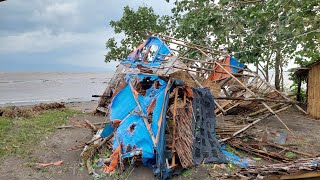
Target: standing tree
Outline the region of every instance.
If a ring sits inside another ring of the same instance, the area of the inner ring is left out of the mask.
[[[217,1],[201,0],[176,0],[174,3],[175,7],[172,10],[172,16],[160,16],[155,14],[152,8],[145,7],[141,7],[136,11],[127,7],[124,8],[123,17],[117,21],[111,21],[110,23],[116,33],[123,33],[124,37],[121,41],[119,46],[114,38],[109,39],[106,44],[108,51],[104,61],[116,60],[123,59],[135,47],[144,39],[136,32],[146,32],[151,31],[166,34],[170,34],[177,38],[182,38],[189,42],[202,45],[209,46],[216,49],[223,47],[230,52],[234,52],[236,57],[243,62],[250,63],[254,63],[259,71],[263,74],[266,80],[269,81],[269,69],[275,69],[275,85],[278,90],[283,84],[283,68],[287,65],[288,61],[293,59],[297,64],[303,64],[308,61],[319,60],[320,40],[319,26],[320,27],[319,9],[320,0],[221,0]],[[203,59],[202,55],[196,52],[189,52],[190,58],[196,58]]]
[[[266,79],[269,80],[268,72],[271,68],[275,68],[275,87],[280,90],[281,80],[283,81],[283,68],[287,63],[289,59],[294,59],[296,62],[319,58],[319,8],[320,0],[284,0],[280,1],[276,0],[235,0],[222,0],[215,2],[204,0],[195,1],[191,0],[180,0],[175,2],[176,7],[173,10],[177,25],[176,36],[179,37],[185,37],[190,41],[200,44],[209,45],[215,48],[223,45],[231,51],[235,51],[235,55],[244,62],[257,64],[257,71],[262,67],[262,72]]]

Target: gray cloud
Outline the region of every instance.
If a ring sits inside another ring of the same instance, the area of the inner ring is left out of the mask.
[[[86,66],[100,66],[104,65],[105,43],[106,39],[113,37],[120,39],[122,35],[115,35],[108,23],[112,20],[116,20],[121,18],[124,6],[128,5],[136,10],[140,6],[152,6],[158,14],[169,14],[172,5],[165,2],[165,0],[130,0],[107,1],[95,0],[31,0],[25,1],[9,0],[4,2],[0,3],[0,62],[3,60],[10,63],[10,58],[17,60],[25,54],[34,53],[32,57],[43,58],[48,55],[60,54],[52,61],[63,64],[74,64]],[[31,58],[20,60],[25,62],[28,61],[32,63],[40,60]]]

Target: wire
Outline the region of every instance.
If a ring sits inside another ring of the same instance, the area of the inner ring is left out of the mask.
[[[234,54],[237,54],[245,52],[249,52],[256,49],[259,49],[271,46],[271,45],[278,44],[282,42],[287,42],[285,41],[291,40],[295,38],[303,36],[309,34],[313,32],[320,32],[320,29],[315,29],[317,30],[311,30],[313,31],[306,32],[302,34],[295,36],[292,37],[284,40],[269,44],[266,44],[268,45],[262,47],[258,47],[251,49],[242,51],[234,52]]]

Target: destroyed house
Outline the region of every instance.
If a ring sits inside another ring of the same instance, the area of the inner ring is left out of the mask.
[[[235,146],[240,146],[237,136],[261,121],[273,116],[293,135],[293,133],[277,114],[293,106],[305,113],[307,113],[293,101],[239,61],[225,52],[194,44],[171,37],[159,34],[153,34],[133,51],[126,59],[122,60],[106,89],[100,98],[96,112],[104,113],[110,123],[106,125],[102,132],[98,131],[97,136],[103,138],[101,142],[110,141],[108,147],[113,153],[104,164],[104,173],[113,173],[117,167],[123,171],[125,159],[129,159],[136,162],[141,162],[146,166],[152,168],[157,179],[166,179],[177,173],[181,167],[185,169],[205,163],[223,163],[231,161],[242,166],[248,166],[248,164],[239,162],[223,149],[226,142]],[[216,117],[222,116],[236,112],[241,116],[241,125],[230,122],[224,122],[216,125]],[[270,157],[270,153],[260,149],[255,153],[259,154],[264,153],[263,157]],[[196,59],[191,59],[187,52],[192,53],[197,52],[200,56]],[[278,155],[274,154],[271,156],[279,159]],[[90,148],[85,148],[82,154],[86,154],[85,151]]]

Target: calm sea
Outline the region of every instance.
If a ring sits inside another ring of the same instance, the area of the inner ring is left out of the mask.
[[[0,106],[9,105],[26,105],[44,102],[54,102],[58,101],[61,102],[84,101],[97,100],[97,98],[92,98],[92,94],[102,94],[113,74],[112,72],[98,73],[50,73],[0,73]]]

